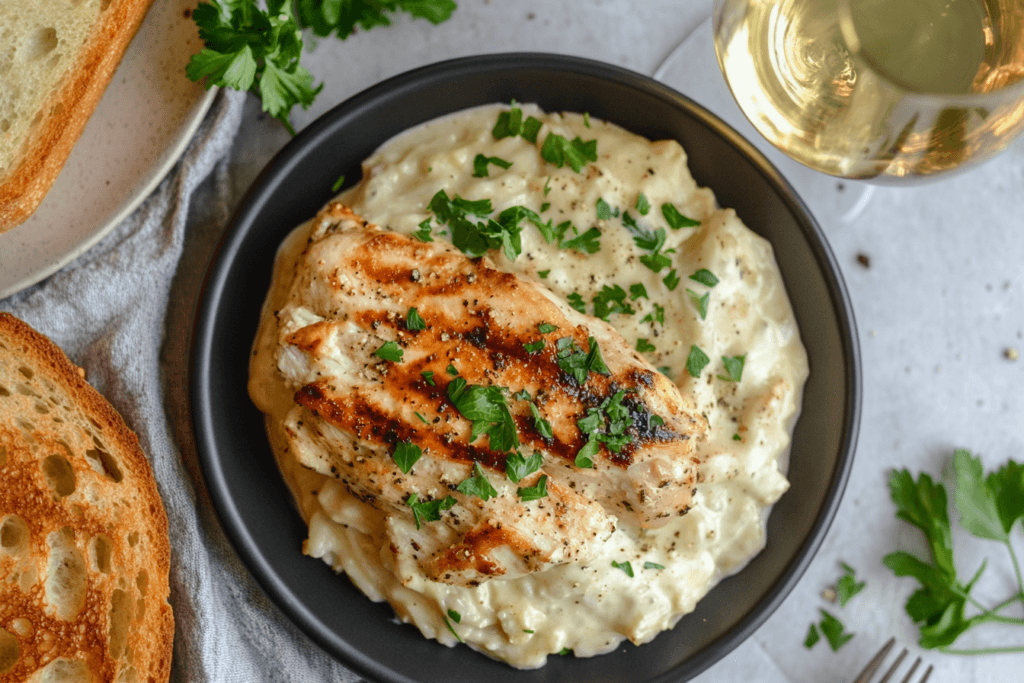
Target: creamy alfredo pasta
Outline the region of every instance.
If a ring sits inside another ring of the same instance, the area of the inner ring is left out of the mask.
[[[521,232],[521,253],[511,261],[503,248],[488,252],[499,268],[540,282],[578,309],[606,319],[631,347],[673,380],[708,422],[707,436],[697,444],[700,463],[692,509],[658,529],[641,529],[618,523],[593,560],[563,564],[515,578],[497,577],[469,587],[429,580],[407,556],[382,552],[387,514],[353,496],[342,483],[301,467],[288,451],[282,424],[294,401],[280,371],[276,312],[285,304],[295,264],[314,225],[299,226],[281,248],[252,362],[249,393],[267,416],[268,433],[283,473],[311,530],[303,551],[344,572],[371,600],[388,600],[401,620],[415,624],[425,636],[451,646],[460,639],[479,651],[524,669],[542,666],[548,655],[570,649],[579,657],[609,652],[625,638],[639,645],[674,625],[723,577],[737,570],[764,547],[767,511],[788,488],[785,472],[790,437],[807,373],[807,360],[769,243],[744,227],[731,209],[719,209],[710,190],[697,187],[687,168],[685,151],[674,141],[651,142],[607,123],[576,114],[546,114],[531,105],[521,108],[526,133],[496,138],[495,123],[508,107],[490,105],[430,122],[392,139],[365,162],[362,182],[338,198],[364,218],[391,231],[439,240],[453,237],[429,207],[441,190],[448,199],[490,200],[495,215],[513,205],[533,210],[547,229],[528,224]]]

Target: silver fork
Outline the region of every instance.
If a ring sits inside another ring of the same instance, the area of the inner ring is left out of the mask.
[[[869,683],[874,675],[881,667],[886,657],[895,644],[895,638],[890,638],[881,649],[852,683]],[[887,683],[894,674],[908,653],[904,647],[889,669],[877,683]],[[918,657],[914,662],[901,683],[910,683],[915,672],[922,663],[922,659]],[[926,683],[932,671],[933,667],[929,665],[918,683]]]

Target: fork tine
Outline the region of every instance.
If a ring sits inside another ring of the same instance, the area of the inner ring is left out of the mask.
[[[922,661],[920,657],[918,657],[913,664],[910,670],[907,674],[901,683],[910,683],[913,675],[916,670]]]
[[[875,656],[852,683],[868,683],[873,675],[880,667],[884,659],[895,644],[895,636],[886,642]]]
[[[879,682],[880,683],[887,683],[908,653],[908,651],[905,647],[900,653],[892,665]],[[908,683],[905,680],[904,683]]]
[[[933,670],[933,666],[929,665],[922,678],[919,683],[927,683],[929,677]]]

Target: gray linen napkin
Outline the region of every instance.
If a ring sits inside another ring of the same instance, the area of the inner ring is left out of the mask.
[[[150,458],[169,519],[171,544],[171,599],[176,621],[172,681],[179,683],[283,681],[358,681],[358,677],[341,666],[308,639],[266,599],[227,541],[205,493],[192,442],[186,391],[188,336],[202,272],[235,202],[227,161],[246,107],[244,94],[222,90],[179,164],[142,206],[85,255],[40,284],[0,301],[0,306],[47,335],[87,372],[87,378],[120,411]]]

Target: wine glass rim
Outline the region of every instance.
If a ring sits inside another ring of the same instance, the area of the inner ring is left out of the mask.
[[[958,93],[944,93],[920,89],[913,86],[891,73],[866,51],[862,50],[860,40],[851,14],[850,5],[851,0],[837,0],[837,8],[840,28],[844,42],[851,56],[857,59],[871,68],[873,73],[884,81],[907,94],[923,101],[950,106],[974,107],[984,105],[993,106],[1012,101],[1024,99],[1024,77],[1015,82],[996,89],[984,92]]]

